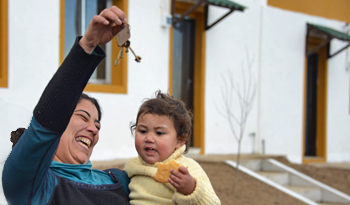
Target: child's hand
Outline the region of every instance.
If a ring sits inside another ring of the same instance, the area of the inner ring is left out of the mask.
[[[178,192],[182,194],[187,195],[191,194],[194,190],[196,186],[196,182],[192,176],[189,173],[187,169],[187,168],[180,166],[182,167],[179,167],[178,171],[172,170],[170,171],[171,173],[169,180],[169,183],[176,188]]]

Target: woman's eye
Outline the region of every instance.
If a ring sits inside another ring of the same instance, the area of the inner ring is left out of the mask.
[[[85,121],[89,120],[86,118],[88,117],[83,116],[85,115],[80,115],[81,118]]]
[[[95,125],[95,127],[99,130],[100,130],[100,126],[99,125]]]

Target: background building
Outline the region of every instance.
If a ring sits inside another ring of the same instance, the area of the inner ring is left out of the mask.
[[[251,111],[247,120],[242,142],[242,153],[253,153],[286,155],[289,160],[298,163],[317,161],[340,162],[350,160],[349,70],[350,55],[347,46],[350,40],[349,31],[350,13],[350,1],[338,0],[331,1],[323,0],[238,0],[234,2],[222,0],[207,0],[202,2],[212,4],[207,7],[202,5],[192,11],[176,26],[170,26],[172,0],[141,1],[137,0],[78,0],[74,1],[54,0],[0,0],[1,33],[0,51],[0,128],[1,132],[0,159],[2,165],[11,149],[10,132],[19,127],[27,127],[34,107],[47,83],[61,63],[77,35],[82,35],[90,19],[102,9],[113,4],[125,10],[131,29],[131,46],[142,59],[141,63],[136,63],[131,53],[124,55],[118,67],[112,64],[119,51],[115,41],[103,46],[107,54],[106,60],[102,62],[85,91],[101,103],[103,114],[99,143],[95,148],[92,160],[108,160],[118,158],[128,158],[136,156],[133,137],[130,132],[130,122],[134,122],[139,107],[145,98],[150,98],[158,89],[171,92],[177,98],[184,100],[194,112],[193,145],[201,154],[233,154],[237,152],[237,144],[227,120],[223,116],[225,112],[225,82],[230,83],[230,76],[242,91],[250,76],[256,89]],[[179,17],[197,4],[195,0],[178,0],[175,4],[175,17]],[[233,95],[233,112],[240,118],[240,108],[237,95]]]

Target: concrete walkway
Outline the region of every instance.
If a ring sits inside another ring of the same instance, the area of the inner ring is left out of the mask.
[[[315,166],[316,167],[323,168],[327,167],[328,168],[332,168],[345,169],[350,170],[350,162],[346,162],[342,163],[310,163],[309,165]]]
[[[236,161],[237,157],[237,155],[205,155],[189,154],[185,154],[186,157],[189,157],[197,161],[208,162],[224,162],[225,160],[229,160]],[[117,167],[124,166],[128,159],[114,159],[116,160],[102,161],[92,161],[93,167],[93,168],[100,169],[113,167]],[[248,155],[241,155],[241,160],[248,159],[261,159],[273,157],[276,157],[276,155],[258,155],[250,154]]]
[[[225,160],[229,160],[236,161],[237,159],[237,155],[203,155],[189,154],[184,155],[191,158],[192,158],[197,161],[202,162],[224,162]],[[100,169],[108,168],[113,167],[123,167],[125,163],[126,163],[128,159],[114,159],[116,160],[102,161],[94,161],[92,162],[93,166],[93,168]],[[317,167],[324,167],[333,168],[346,169],[350,170],[350,162],[346,162],[342,163],[312,163],[308,164]],[[283,157],[285,156],[276,155],[272,155],[250,154],[242,154],[240,160],[257,159],[265,159],[273,157]]]

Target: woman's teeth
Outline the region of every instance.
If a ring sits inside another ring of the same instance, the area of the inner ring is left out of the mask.
[[[86,138],[81,137],[77,137],[76,140],[77,141],[82,145],[87,148],[89,148],[90,144],[91,144],[91,140],[90,140]]]

